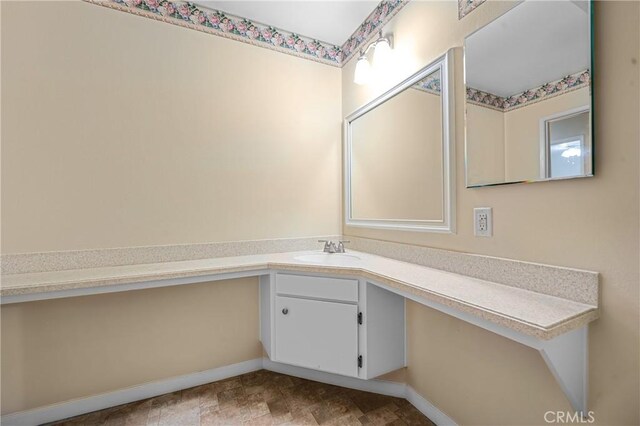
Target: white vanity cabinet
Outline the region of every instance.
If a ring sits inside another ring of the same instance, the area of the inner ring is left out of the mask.
[[[369,379],[405,366],[405,321],[404,298],[360,279],[284,272],[273,272],[260,279],[261,340],[266,351],[272,361],[347,376]]]

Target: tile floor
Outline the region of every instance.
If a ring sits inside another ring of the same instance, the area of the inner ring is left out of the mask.
[[[158,426],[225,425],[419,425],[433,426],[433,423],[404,399],[386,396],[329,385],[263,370],[232,378],[88,414],[58,422],[54,425],[154,425]]]

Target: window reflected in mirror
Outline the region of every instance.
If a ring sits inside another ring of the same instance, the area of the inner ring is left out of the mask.
[[[586,111],[564,114],[559,117],[544,120],[543,127],[546,159],[545,164],[546,168],[541,174],[547,178],[568,178],[590,174],[590,168],[589,113],[588,108]]]

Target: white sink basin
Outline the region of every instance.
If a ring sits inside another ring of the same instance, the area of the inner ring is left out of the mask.
[[[356,261],[361,259],[360,257],[352,254],[344,253],[319,253],[315,254],[309,254],[297,256],[293,259],[300,261],[306,262],[321,263],[331,263],[347,261]]]

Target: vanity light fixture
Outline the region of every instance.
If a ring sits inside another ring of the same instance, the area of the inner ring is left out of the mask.
[[[359,85],[363,85],[368,83],[371,77],[371,67],[365,53],[361,50],[359,58],[358,58],[354,75],[354,82]]]
[[[360,51],[360,55],[358,58],[354,75],[354,82],[359,85],[367,84],[370,80],[372,75],[372,68],[366,55],[371,48],[374,48],[373,63],[374,68],[382,68],[391,58],[392,47],[391,44],[391,35],[385,36],[382,35],[382,31],[379,32],[379,37],[365,49]]]

